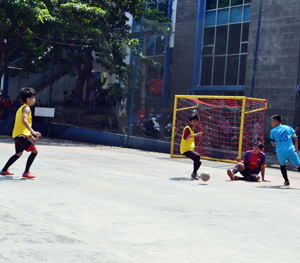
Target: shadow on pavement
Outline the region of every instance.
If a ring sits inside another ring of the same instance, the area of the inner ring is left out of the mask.
[[[182,177],[173,177],[175,178],[171,178],[168,180],[177,181],[195,181],[191,179],[192,178]]]
[[[277,186],[256,186],[256,188],[272,189],[285,190],[300,190],[300,188],[295,188],[287,186],[279,185],[275,185]]]
[[[0,181],[20,181],[24,179],[22,178],[15,178],[11,176],[0,176]]]

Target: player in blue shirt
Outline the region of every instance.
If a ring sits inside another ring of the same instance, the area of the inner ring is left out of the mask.
[[[298,154],[298,139],[295,133],[295,130],[289,126],[281,124],[281,115],[273,115],[271,118],[271,124],[273,128],[270,135],[272,145],[276,147],[276,151],[277,157],[279,162],[282,175],[285,181],[283,184],[287,186],[291,184],[288,179],[286,167],[287,160],[290,160],[293,164],[298,170],[300,173],[300,160]]]

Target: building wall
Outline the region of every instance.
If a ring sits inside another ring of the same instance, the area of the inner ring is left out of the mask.
[[[253,97],[264,98],[268,100],[268,109],[266,113],[265,126],[266,138],[268,138],[270,129],[270,116],[277,114],[282,115],[284,124],[295,126],[299,121],[299,95],[295,88],[299,82],[299,56],[300,24],[299,11],[300,13],[300,1],[296,0],[288,0],[284,1],[278,0],[268,1],[264,0],[263,7],[260,36],[257,57],[257,69]],[[250,97],[253,71],[253,67],[256,43],[259,12],[260,0],[252,0],[251,19],[249,34],[249,43],[247,64],[246,85],[246,95]]]
[[[192,90],[193,66],[194,59],[195,37],[196,31],[197,9],[197,5],[198,1],[182,0],[178,2],[176,20],[176,25],[175,40],[173,52],[173,57],[171,75],[171,85],[170,104],[173,105],[174,99],[174,94],[191,94]]]
[[[14,76],[15,77],[9,76],[8,87],[8,94],[11,98],[11,100],[15,100],[19,95],[19,92],[20,88],[24,87],[29,85],[35,81],[41,78],[42,74],[38,74],[24,73],[22,76],[22,72],[19,72],[18,75]]]
[[[281,114],[283,118],[283,123],[294,127],[300,123],[300,91],[295,90],[300,83],[300,0],[288,0],[284,1],[280,0],[263,0],[262,17],[258,50],[256,76],[253,97],[268,99],[268,110],[266,111],[265,126],[265,134],[267,139],[271,130],[270,121],[270,117],[275,114]],[[191,94],[192,90],[193,64],[194,55],[197,14],[197,1],[183,0],[178,2],[175,41],[173,52],[171,97],[170,101],[173,105],[174,94]],[[257,37],[257,31],[259,16],[260,5],[262,0],[252,0],[251,9],[246,76],[246,86],[245,95],[250,97],[253,73],[253,68]]]
[[[27,86],[28,86],[35,81],[40,79],[42,75],[40,74],[34,74],[28,73],[28,78],[22,78],[22,74],[19,79],[19,75],[18,75],[14,77],[9,76],[8,95],[12,98],[10,99],[15,100],[18,95],[19,97],[19,92],[20,88]],[[76,77],[65,75],[65,76],[58,80],[53,83],[52,92],[52,101],[54,102],[58,102],[63,100],[63,93],[66,88],[70,93],[75,86],[76,81]],[[37,97],[36,95],[37,100],[41,100],[42,103],[48,103],[49,101],[50,89],[49,84],[47,87],[37,93]]]

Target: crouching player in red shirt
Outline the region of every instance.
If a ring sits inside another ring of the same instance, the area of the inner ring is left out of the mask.
[[[238,156],[237,161],[238,161],[237,165],[233,168],[232,172],[231,170],[227,170],[227,173],[231,180],[241,180],[257,182],[260,180],[260,176],[257,174],[261,173],[262,179],[262,181],[268,182],[265,178],[265,154],[261,151],[264,145],[260,142],[258,141],[254,143],[253,150],[247,151],[243,160],[241,160]],[[242,176],[242,178],[234,174],[238,173],[239,171]]]

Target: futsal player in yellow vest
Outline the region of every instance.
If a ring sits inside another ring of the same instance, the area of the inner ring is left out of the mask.
[[[32,116],[30,106],[34,105],[35,101],[35,90],[29,87],[25,87],[20,90],[20,96],[24,104],[17,110],[13,132],[12,136],[15,142],[15,146],[16,154],[11,157],[0,172],[0,175],[13,175],[13,173],[7,169],[14,163],[14,162],[20,158],[24,150],[31,153],[28,158],[25,170],[22,177],[32,179],[36,177],[30,173],[29,170],[35,158],[38,153],[37,149],[35,145],[36,140],[41,136],[41,133],[33,130],[32,127]]]
[[[202,132],[194,133],[194,130],[197,126],[199,122],[199,117],[197,114],[193,115],[189,118],[189,125],[184,128],[183,133],[181,138],[180,149],[180,153],[193,160],[194,162],[194,167],[192,175],[191,173],[191,178],[197,180],[201,177],[198,176],[197,172],[201,165],[200,156],[195,150],[194,152],[195,144],[195,137],[201,136],[203,134]]]

